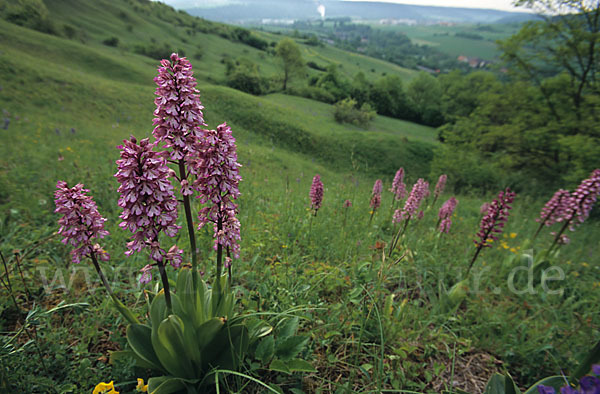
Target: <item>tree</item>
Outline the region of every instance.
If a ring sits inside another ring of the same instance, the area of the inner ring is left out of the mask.
[[[525,24],[517,34],[500,43],[504,59],[519,78],[532,81],[541,91],[549,108],[556,120],[560,121],[564,120],[564,115],[572,112],[580,121],[591,108],[587,104],[589,94],[596,95],[600,94],[600,87],[597,73],[600,66],[600,0],[518,0],[517,5],[527,7],[537,11],[543,17],[543,21],[535,21]],[[557,92],[551,87],[557,82],[552,78],[562,78],[569,83],[562,87],[568,91],[560,90],[561,95],[567,93],[571,109],[562,114],[558,106],[564,105],[552,94]],[[571,130],[575,133],[580,130]]]
[[[283,90],[286,90],[288,81],[295,75],[303,75],[305,67],[305,65],[299,48],[294,41],[288,38],[283,38],[277,45],[275,49],[276,55],[281,59],[283,70]]]
[[[422,72],[410,82],[407,88],[407,96],[412,107],[416,112],[420,122],[435,127],[442,125],[443,118],[441,111],[441,101],[442,91],[438,80],[429,74]]]
[[[542,19],[526,23],[518,33],[500,43],[509,73],[504,83],[492,76],[474,73],[466,77],[455,74],[442,77],[442,103],[447,122],[439,131],[440,139],[455,148],[477,152],[483,161],[493,162],[495,166],[511,173],[511,182],[517,183],[533,192],[560,185],[586,177],[597,166],[600,155],[600,85],[597,74],[600,66],[600,0],[519,0],[517,4],[541,11]]]
[[[410,119],[412,115],[408,105],[408,101],[404,92],[402,80],[397,75],[387,75],[377,80],[370,92],[370,101],[373,105],[379,114],[403,119]]]
[[[234,62],[230,59],[225,60],[226,64],[226,77],[227,85],[235,89],[240,90],[255,95],[259,95],[263,93],[264,87],[264,82],[260,75],[258,66],[253,62],[246,58],[241,58]]]

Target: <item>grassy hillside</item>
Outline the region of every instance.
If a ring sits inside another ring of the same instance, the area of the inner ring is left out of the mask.
[[[242,225],[241,258],[233,264],[233,282],[239,299],[238,311],[261,314],[275,326],[278,318],[298,315],[300,332],[311,340],[296,354],[314,365],[316,372],[287,374],[253,362],[244,372],[288,392],[364,392],[399,391],[440,392],[457,388],[479,393],[492,373],[509,371],[522,388],[560,368],[571,369],[599,336],[600,317],[594,302],[600,289],[599,262],[596,250],[600,222],[588,221],[572,235],[572,243],[562,246],[555,262],[565,276],[552,286],[564,288],[564,293],[514,292],[506,279],[526,250],[545,251],[552,240],[548,230],[532,241],[541,202],[519,195],[502,238],[483,253],[473,270],[477,286],[463,304],[449,311],[446,305],[447,289],[462,278],[474,252],[473,241],[480,219],[481,197],[461,196],[449,235],[437,231],[439,205],[452,195],[448,192],[424,202],[422,219],[413,220],[390,259],[383,251],[399,229],[391,224],[392,207],[400,205],[388,191],[395,171],[403,165],[408,188],[420,177],[427,177],[436,142],[434,129],[378,116],[366,130],[335,123],[330,105],[278,93],[256,97],[216,84],[223,76],[222,55],[253,57],[266,74],[279,70],[272,55],[227,37],[233,28],[194,19],[158,4],[134,0],[45,1],[56,34],[50,35],[0,20],[0,108],[3,119],[0,130],[0,242],[2,282],[0,301],[0,392],[89,393],[98,382],[114,380],[120,393],[135,392],[136,378],[148,379],[150,372],[127,361],[109,363],[109,352],[126,347],[125,323],[114,310],[89,263],[71,264],[68,247],[59,242],[52,194],[58,179],[89,188],[111,234],[101,244],[111,253],[111,261],[101,263],[117,295],[143,319],[147,311],[144,291],[160,287],[156,277],[149,285],[139,285],[139,269],[149,262],[146,254],[123,255],[129,234],[120,227],[115,161],[120,155],[116,146],[132,134],[138,138],[151,137],[157,60],[134,52],[135,46],[166,43],[189,54],[197,77],[206,120],[211,128],[227,120],[237,140],[242,179],[239,218]],[[395,66],[327,48],[302,47],[305,55],[343,64],[344,72],[402,72]],[[209,279],[215,257],[211,229],[197,230],[202,269]],[[310,211],[309,188],[316,172],[324,181],[324,203],[316,216]],[[258,392],[264,388],[241,379],[225,378],[221,391]],[[383,180],[382,206],[374,211],[370,204],[373,184],[378,177]],[[181,233],[172,242],[189,251],[186,235]],[[116,47],[101,43],[113,36],[120,38]],[[66,24],[76,28],[71,39],[63,33]],[[260,38],[276,40],[278,36],[255,31]],[[519,290],[528,284],[526,277],[516,278]],[[73,305],[44,314],[62,302]],[[429,179],[432,190],[438,174]],[[343,208],[347,198],[353,207]]]

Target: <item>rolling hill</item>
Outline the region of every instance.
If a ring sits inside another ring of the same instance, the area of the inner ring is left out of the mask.
[[[288,1],[266,0],[250,0],[202,4],[194,1],[179,0],[172,3],[179,8],[184,9],[192,15],[200,16],[212,20],[234,23],[259,21],[263,19],[291,19],[295,20],[320,18],[321,14],[317,9],[317,5],[323,5],[323,17],[332,18],[348,17],[360,19],[409,19],[420,23],[435,22],[476,23],[491,23],[513,21],[522,21],[535,18],[533,14],[521,12],[511,12],[487,9],[424,6],[378,2],[327,0],[317,2],[310,0],[294,0]]]

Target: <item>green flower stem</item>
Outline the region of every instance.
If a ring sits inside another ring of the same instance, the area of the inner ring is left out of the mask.
[[[95,268],[103,284],[110,296],[116,308],[130,324],[139,324],[138,320],[128,308],[117,298],[112,289],[108,281],[103,273],[94,252],[92,250],[90,257]]]
[[[172,306],[170,294],[170,288],[164,264],[162,262],[158,262],[157,264],[158,266],[161,279],[163,286],[165,296],[165,300],[168,313],[168,315],[172,315]]]
[[[183,195],[183,201],[190,244],[192,257],[192,271],[197,272],[198,256],[198,252],[196,244],[196,240],[194,230],[193,218],[192,216],[190,199],[188,195]],[[179,159],[178,165],[180,176],[180,180],[187,179],[187,176],[183,159]],[[192,275],[194,289],[198,288],[197,287],[197,275]]]

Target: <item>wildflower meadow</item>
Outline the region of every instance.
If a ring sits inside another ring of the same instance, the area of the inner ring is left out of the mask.
[[[485,189],[462,188],[452,175],[472,171],[484,184],[486,175],[466,161],[462,169],[434,165],[441,148],[422,134],[417,142],[383,131],[346,130],[334,122],[319,124],[314,120],[333,107],[278,93],[259,98],[214,83],[202,56],[170,50],[157,60],[132,54],[131,69],[101,51],[123,50],[113,39],[87,53],[79,43],[64,44],[53,37],[47,42],[61,49],[55,56],[72,56],[81,67],[70,71],[58,63],[38,68],[23,60],[24,73],[17,73],[16,48],[0,54],[1,93],[26,91],[2,102],[5,119],[0,140],[0,393],[335,393],[600,394],[600,260],[597,249],[600,238],[600,165],[590,172],[574,168],[558,187],[532,191],[522,185],[540,185],[534,175],[493,174],[504,183]],[[133,13],[119,16],[131,34],[144,34]],[[35,35],[0,19],[1,26],[15,30],[26,48]],[[370,120],[394,129],[402,122],[373,115]],[[94,63],[82,54],[105,61],[91,78],[85,70]],[[233,68],[245,65],[224,58],[211,66]],[[223,48],[210,48],[212,52],[238,48],[221,37]],[[301,53],[316,56],[323,48],[316,45]],[[395,155],[404,155],[401,166],[391,162]],[[104,78],[118,69],[121,80]],[[500,170],[482,161],[488,173]]]

